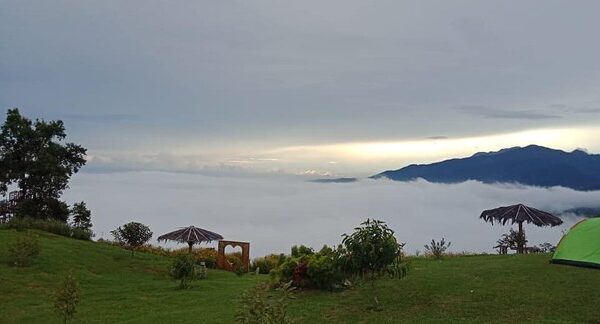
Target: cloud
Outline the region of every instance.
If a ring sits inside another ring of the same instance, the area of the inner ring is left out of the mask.
[[[338,244],[342,233],[347,233],[367,217],[383,219],[395,230],[398,238],[407,244],[407,251],[413,253],[432,239],[444,237],[452,242],[452,251],[490,252],[501,233],[508,231],[508,226],[493,226],[482,221],[478,217],[482,210],[520,202],[549,211],[560,211],[580,207],[598,207],[600,192],[579,192],[562,188],[547,189],[508,185],[489,185],[473,182],[451,185],[429,183],[421,181],[407,183],[387,181],[363,180],[342,185],[306,182],[302,179],[280,177],[262,178],[210,177],[202,175],[152,172],[110,174],[79,174],[75,176],[65,198],[72,202],[85,200],[93,212],[94,229],[98,237],[109,237],[109,231],[126,222],[139,221],[149,225],[156,236],[182,226],[194,225],[218,232],[228,239],[250,241],[252,257],[274,252],[287,252],[293,244],[307,244],[319,249],[323,244]],[[564,225],[556,228],[540,228],[530,225],[525,226],[531,244],[550,242],[556,244],[561,236],[561,231],[568,229],[578,218],[574,216],[566,216]]]
[[[454,107],[454,109],[467,114],[488,118],[507,119],[536,120],[543,120],[563,118],[561,116],[550,114],[540,112],[532,110],[507,110],[494,108],[481,105],[466,105]]]

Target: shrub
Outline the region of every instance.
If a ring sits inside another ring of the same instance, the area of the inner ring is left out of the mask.
[[[499,239],[496,244],[508,247],[515,250],[519,250],[519,246],[526,246],[528,241],[526,238],[525,232],[520,232],[516,231],[511,228],[509,232],[502,235],[500,239]]]
[[[260,258],[257,258],[252,261],[251,267],[251,271],[255,271],[258,269],[260,274],[268,274],[275,269],[284,262],[286,258],[284,254],[271,254]]]
[[[555,252],[556,248],[553,244],[546,242],[539,245],[539,249],[544,253],[551,253]]]
[[[92,231],[88,229],[78,228],[73,228],[71,237],[75,239],[82,240],[91,240],[92,236],[93,238],[93,233]]]
[[[257,323],[274,324],[283,324],[294,323],[287,314],[288,300],[294,298],[293,293],[294,288],[291,283],[287,283],[274,291],[265,283],[261,283],[248,291],[242,296],[239,306],[236,312],[236,322],[243,324],[253,324]]]
[[[149,241],[153,234],[151,230],[146,225],[136,222],[131,222],[122,226],[111,232],[116,241],[126,246],[131,250],[131,254],[133,257],[135,249],[143,245]]]
[[[171,251],[165,250],[167,254],[166,255],[174,256],[185,255],[190,255],[193,257],[195,264],[201,264],[203,261],[207,268],[216,268],[216,262],[218,254],[214,248],[193,248],[191,254],[188,248],[182,248]]]
[[[76,312],[76,307],[79,301],[79,296],[80,290],[77,282],[75,278],[72,274],[68,274],[61,283],[56,293],[54,305],[54,309],[57,315],[62,319],[63,323],[72,318]]]
[[[345,278],[340,266],[332,256],[319,253],[311,256],[308,261],[306,274],[310,282],[311,286],[320,289],[324,289],[331,290],[341,286],[342,282]]]
[[[190,283],[194,278],[194,271],[195,263],[193,257],[190,255],[183,254],[175,257],[171,266],[170,273],[172,278],[176,280],[180,280],[179,288],[183,289],[188,288]]]
[[[384,221],[366,219],[351,235],[344,234],[342,243],[345,249],[345,264],[349,272],[362,276],[368,273],[371,277],[381,274],[401,254],[403,244],[399,244],[394,236],[394,231],[388,228]]]
[[[451,243],[452,242],[446,242],[444,238],[443,238],[438,242],[437,242],[433,239],[432,239],[430,244],[428,245],[424,245],[425,248],[428,254],[432,255],[435,259],[441,259],[443,256],[446,250],[450,247]]]
[[[39,243],[37,237],[29,233],[25,236],[20,237],[8,245],[8,263],[13,266],[20,267],[28,267],[39,254],[40,250]]]

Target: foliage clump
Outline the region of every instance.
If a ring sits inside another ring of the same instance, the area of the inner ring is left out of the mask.
[[[346,265],[349,271],[362,277],[369,275],[372,277],[380,275],[386,270],[388,266],[394,263],[397,259],[402,257],[402,249],[404,244],[397,241],[392,230],[383,221],[367,219],[361,226],[355,228],[355,232],[350,235],[344,234],[342,243],[345,251],[345,258]]]
[[[294,298],[293,292],[295,288],[293,287],[291,282],[289,282],[272,291],[267,283],[263,283],[259,284],[245,293],[241,298],[236,314],[236,322],[242,324],[290,324],[294,322],[288,315],[288,300]]]
[[[290,282],[296,287],[329,290],[341,289],[350,284],[349,279],[353,277],[366,278],[373,278],[385,274],[395,278],[403,278],[408,270],[407,263],[403,260],[402,249],[404,244],[398,243],[392,230],[383,222],[369,219],[359,227],[355,228],[355,232],[350,235],[344,234],[342,244],[335,248],[325,246],[320,250],[316,252],[311,248],[303,246],[293,246],[290,257],[279,257],[276,268],[270,271],[272,279],[277,282]],[[271,262],[275,262],[275,257],[271,256]]]
[[[2,171],[0,175],[0,194],[5,195],[10,185],[14,184],[18,186],[21,197],[16,208],[16,215],[20,217],[28,216],[38,219],[55,219],[63,222],[67,221],[69,214],[68,204],[60,200],[63,191],[68,188],[70,177],[80,169],[86,162],[86,149],[73,143],[63,143],[66,136],[64,125],[62,121],[46,121],[38,119],[33,121],[21,115],[17,108],[7,110],[6,120],[0,129],[0,164]]]
[[[119,227],[115,230],[111,231],[111,233],[116,241],[123,245],[127,246],[131,251],[131,255],[133,256],[136,249],[141,246],[148,242],[151,238],[153,234],[149,227],[145,225],[138,222],[131,222]]]
[[[30,233],[27,234],[27,235],[19,237],[8,245],[8,264],[12,266],[19,267],[25,267],[30,266],[35,258],[39,255],[40,251],[39,241],[38,241],[37,237]]]
[[[526,246],[527,242],[526,236],[524,231],[522,232],[516,231],[511,228],[508,233],[502,234],[501,238],[497,242],[498,246],[503,246],[514,250],[518,250],[521,246],[522,247]]]
[[[446,242],[444,237],[441,240],[437,242],[433,239],[432,239],[430,244],[428,244],[424,245],[425,249],[427,252],[426,253],[432,256],[436,259],[441,259],[445,253],[447,249],[451,246],[451,242]]]
[[[185,289],[189,288],[191,282],[195,276],[195,264],[194,259],[191,255],[187,254],[182,254],[175,257],[171,265],[170,274],[173,279],[180,281],[179,289]]]
[[[76,307],[79,302],[80,289],[77,281],[75,277],[70,273],[63,279],[58,288],[56,292],[54,304],[54,308],[55,312],[60,319],[65,323],[75,315],[76,311]]]
[[[254,259],[251,264],[250,270],[254,272],[258,271],[258,273],[263,274],[269,274],[271,270],[274,270],[284,262],[286,258],[285,254],[271,254],[266,256]]]

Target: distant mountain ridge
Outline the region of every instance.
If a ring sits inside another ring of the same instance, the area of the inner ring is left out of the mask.
[[[524,147],[513,147],[494,152],[480,152],[466,158],[452,159],[425,165],[412,165],[396,170],[389,170],[373,176],[370,178],[386,178],[398,181],[409,181],[421,178],[430,182],[441,183],[457,183],[471,180],[475,180],[487,183],[519,183],[525,185],[545,187],[560,186],[584,191],[595,190],[600,190],[600,154],[589,154],[582,150],[567,152],[536,145],[531,145]]]

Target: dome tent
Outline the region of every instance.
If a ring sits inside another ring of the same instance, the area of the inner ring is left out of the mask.
[[[600,268],[600,218],[590,218],[582,221],[573,226],[565,236],[560,241],[554,254],[552,261],[554,263],[588,267]]]

